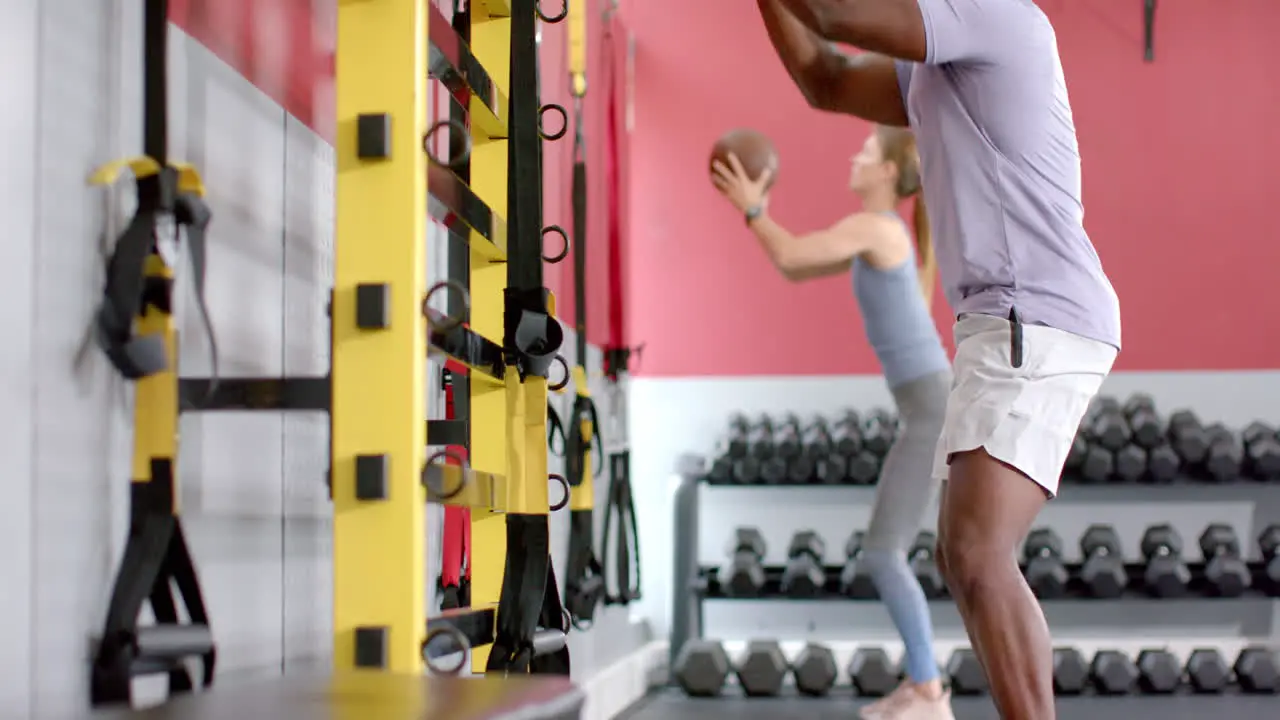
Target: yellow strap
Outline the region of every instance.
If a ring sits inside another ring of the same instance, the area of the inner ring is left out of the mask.
[[[565,0],[568,4],[568,66],[572,84],[572,94],[576,97],[583,97],[586,92],[586,45],[587,39],[585,6],[588,0]]]
[[[95,169],[88,180],[91,185],[113,185],[124,173],[126,169],[132,173],[135,179],[140,179],[153,176],[160,172],[160,164],[154,159],[147,156],[135,156],[109,162]],[[175,162],[169,165],[178,172],[178,192],[194,194],[203,197],[205,193],[205,187],[197,169],[191,163]]]

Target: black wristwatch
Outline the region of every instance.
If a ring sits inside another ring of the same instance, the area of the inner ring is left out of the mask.
[[[753,206],[747,209],[744,214],[745,221],[748,225],[763,215],[764,211],[764,205],[761,203]]]

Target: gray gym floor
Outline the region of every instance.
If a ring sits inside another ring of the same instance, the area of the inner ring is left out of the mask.
[[[862,703],[837,689],[833,695],[826,698],[783,697],[764,699],[750,699],[732,696],[716,699],[695,699],[686,697],[677,690],[662,690],[646,698],[621,716],[625,720],[697,720],[720,717],[744,720],[852,720],[854,712]],[[1162,720],[1202,720],[1215,717],[1233,720],[1275,720],[1280,717],[1280,697],[1231,695],[1213,696],[1179,696],[1168,697],[1134,696],[1116,698],[1090,697],[1061,698],[1057,706],[1059,720],[1139,720],[1158,717]],[[999,720],[989,698],[955,698],[953,706],[957,720]]]

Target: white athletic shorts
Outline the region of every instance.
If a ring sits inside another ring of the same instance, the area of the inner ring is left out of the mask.
[[[991,456],[1019,470],[1045,489],[1050,496],[1056,495],[1064,463],[1084,413],[1110,371],[1118,352],[1113,346],[1050,327],[1017,323],[1021,331],[1021,365],[1014,368],[1015,326],[1010,320],[990,315],[968,314],[959,317],[954,329],[956,347],[953,384],[948,399],[944,427],[935,452],[933,477],[946,480],[952,454],[982,448]]]

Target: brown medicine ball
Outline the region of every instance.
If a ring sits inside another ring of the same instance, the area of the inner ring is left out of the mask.
[[[728,156],[730,152],[736,156],[751,179],[757,179],[767,169],[772,170],[775,180],[778,168],[778,158],[774,145],[768,137],[755,130],[740,128],[731,130],[720,137],[713,146],[709,160],[709,167],[716,159],[729,166]]]

